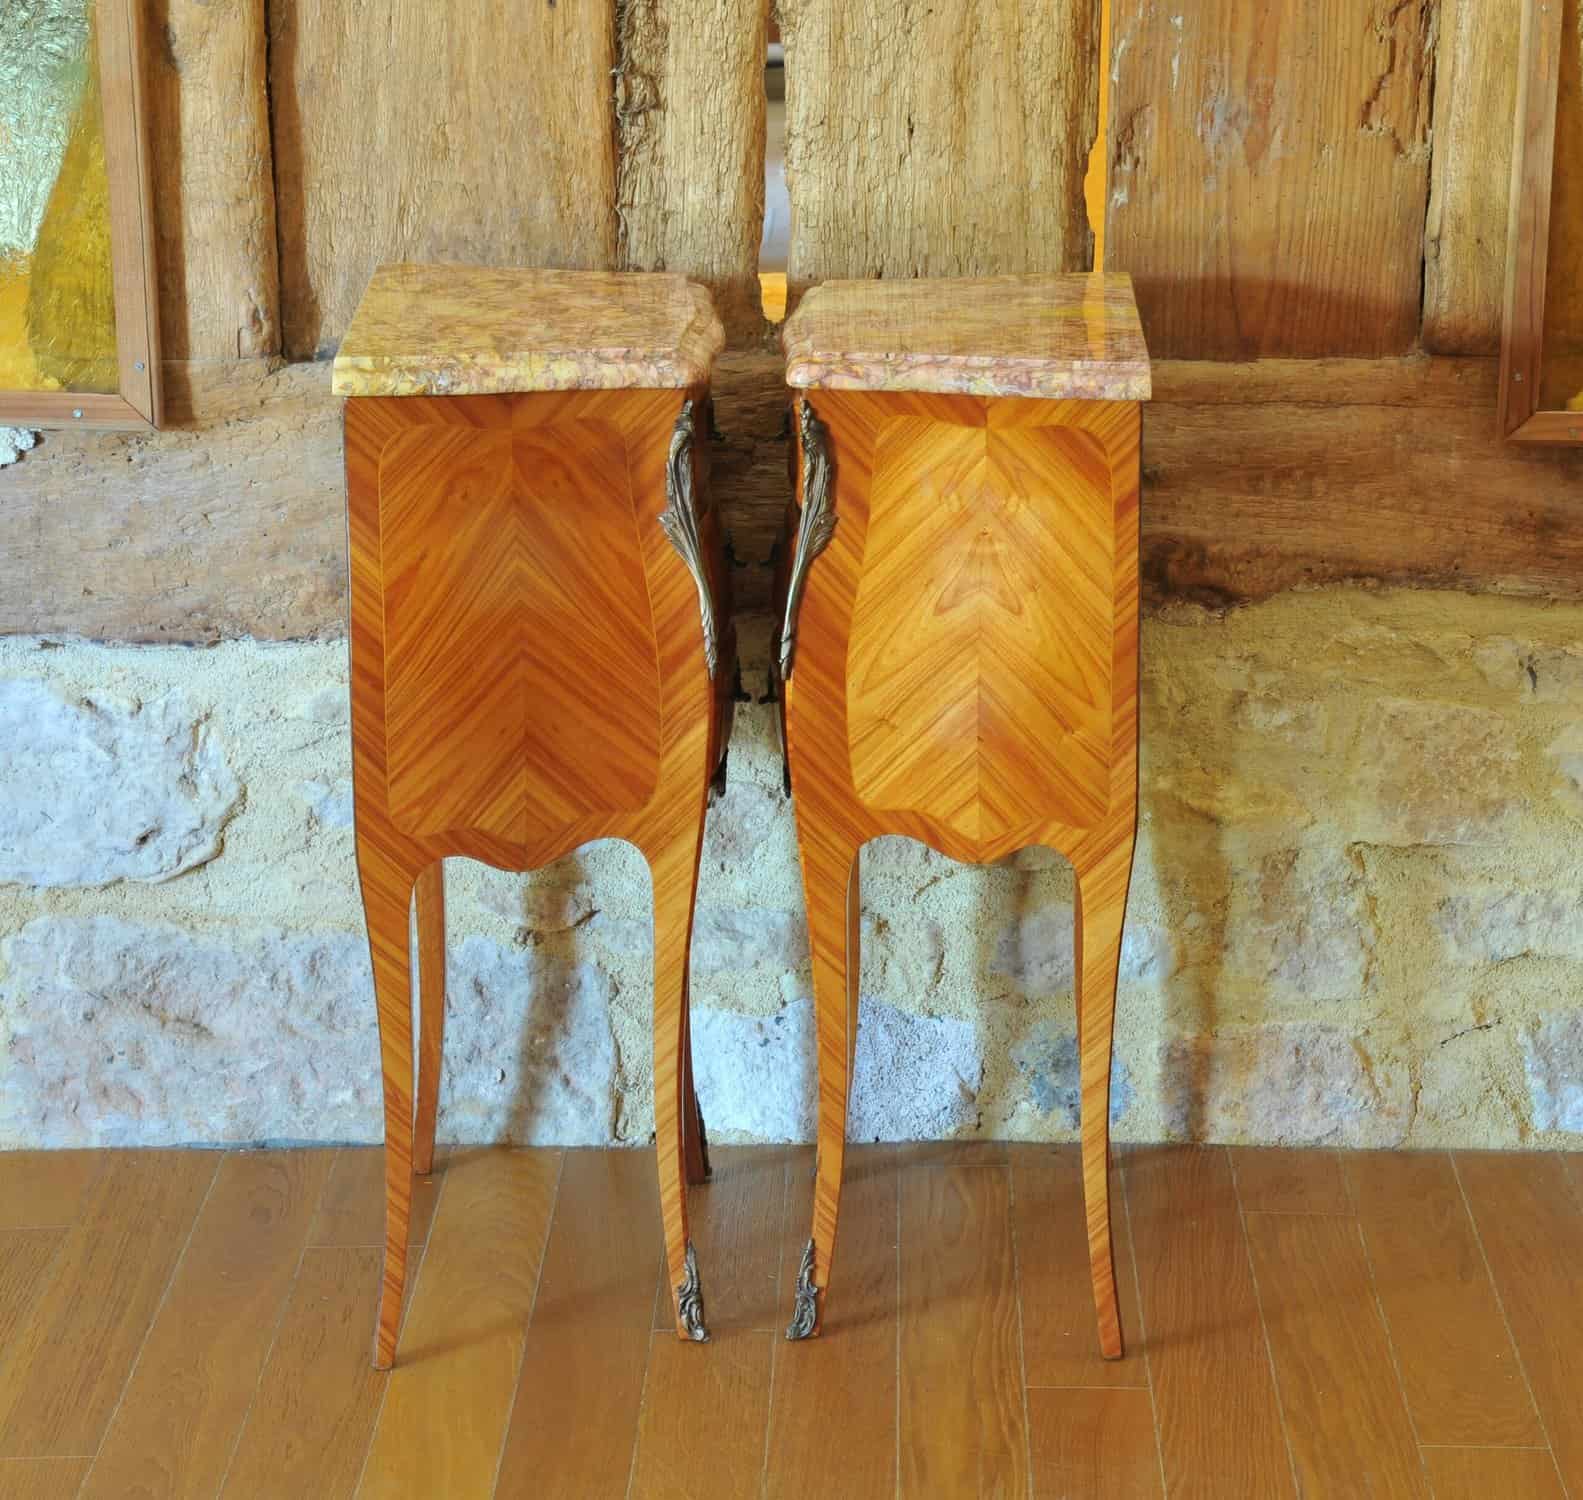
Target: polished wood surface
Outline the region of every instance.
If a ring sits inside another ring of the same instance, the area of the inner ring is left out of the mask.
[[[1374,1494],[1428,1498],[1414,1432],[1392,1358],[1387,1332],[1379,1314],[1358,1225],[1349,1217],[1319,1214],[1246,1213],[1246,1231],[1299,1494],[1343,1491],[1359,1474],[1368,1473]]]
[[[689,1081],[686,970],[706,798],[728,734],[734,642],[718,520],[709,506],[700,435],[691,448],[704,555],[717,602],[719,668],[710,677],[695,581],[659,522],[667,503],[666,460],[684,402],[707,399],[704,389],[562,391],[449,397],[359,397],[347,402],[345,423],[351,569],[352,703],[357,850],[379,1007],[387,1163],[386,1261],[376,1334],[375,1365],[393,1362],[404,1287],[412,1177],[431,1162],[443,1046],[445,908],[438,860],[460,854],[509,870],[534,869],[595,838],[628,838],[651,868],[655,919],[654,1004],[656,1134],[672,1297],[687,1278],[686,1177],[702,1175],[701,1135]],[[416,1066],[412,1033],[409,913],[417,887],[421,1010]]]
[[[900,1185],[900,1342],[908,1356],[901,1368],[898,1423],[901,1500],[928,1500],[941,1495],[991,1495],[1009,1500],[1030,1495],[1027,1417],[1023,1378],[1009,1174],[970,1166],[945,1166],[905,1174]]]
[[[1221,1500],[1227,1496],[1292,1497],[1290,1460],[1235,1181],[1224,1153],[1144,1149],[1123,1159],[1126,1193],[1137,1270],[1149,1381],[1154,1397],[1165,1487],[1172,1500]]]
[[[0,1495],[42,1500],[202,1493],[228,1500],[352,1500],[378,1494],[595,1499],[684,1494],[699,1500],[896,1500],[899,1472],[971,1472],[930,1492],[944,1500],[993,1495],[1261,1500],[1298,1494],[1289,1457],[1345,1426],[1337,1452],[1304,1472],[1304,1500],[1423,1493],[1400,1468],[1401,1424],[1382,1397],[1397,1370],[1415,1423],[1428,1410],[1414,1391],[1455,1389],[1466,1365],[1469,1412],[1502,1362],[1514,1362],[1538,1442],[1469,1425],[1465,1443],[1414,1442],[1434,1500],[1555,1500],[1579,1489],[1555,1464],[1580,1433],[1568,1351],[1578,1348],[1574,1269],[1583,1250],[1583,1207],[1555,1155],[1346,1155],[1343,1171],[1380,1166],[1436,1194],[1447,1170],[1467,1189],[1394,1242],[1403,1265],[1375,1253],[1365,1192],[1356,1209],[1253,1209],[1222,1149],[1130,1148],[1117,1152],[1117,1214],[1136,1231],[1136,1261],[1117,1234],[1122,1283],[1144,1274],[1130,1359],[1103,1364],[1091,1315],[1068,1320],[1071,1362],[1034,1366],[1031,1330],[1062,1286],[1084,1287],[1087,1250],[1080,1236],[1056,1235],[1050,1257],[1032,1260],[1023,1194],[1052,1226],[1077,1219],[1082,1187],[1076,1147],[854,1146],[843,1231],[842,1312],[817,1342],[785,1343],[780,1277],[756,1273],[710,1350],[688,1350],[648,1326],[659,1268],[657,1183],[646,1152],[445,1151],[436,1165],[433,1233],[415,1240],[404,1361],[389,1375],[368,1367],[367,1308],[380,1276],[377,1148],[277,1153],[92,1153],[82,1160],[137,1189],[81,1195],[64,1222],[0,1228],[0,1401],[9,1411],[40,1370],[10,1356],[46,1334],[59,1341],[58,1379],[76,1370],[71,1351],[101,1350],[91,1378],[117,1413],[107,1440],[60,1426],[42,1405],[0,1441]],[[721,1147],[697,1219],[711,1219],[710,1263],[792,1267],[806,1235],[812,1149]],[[136,1308],[79,1246],[124,1244],[154,1199],[170,1206],[182,1254]],[[1434,1283],[1422,1293],[1454,1315],[1465,1299],[1497,1300],[1512,1332],[1450,1343],[1387,1294],[1404,1275]],[[1334,1152],[1282,1152],[1278,1175],[1318,1204],[1339,1164]],[[1491,1253],[1472,1279],[1439,1249],[1442,1239],[1477,1234]],[[12,1169],[45,1188],[55,1157],[0,1154],[0,1184]],[[271,1205],[260,1250],[242,1252],[261,1193]],[[390,1474],[407,1461],[438,1488],[390,1489]],[[223,1479],[191,1487],[200,1453],[222,1454]],[[1302,1397],[1314,1369],[1327,1371],[1322,1412]],[[63,1159],[55,1212],[82,1179]],[[282,1277],[276,1265],[309,1223],[295,1269]],[[1265,1221],[1255,1288],[1249,1242]],[[189,1358],[173,1361],[180,1329],[191,1328]],[[1026,1402],[1026,1427],[1013,1411],[1008,1379]],[[129,1407],[164,1416],[140,1432]],[[1135,1369],[1143,1384],[1118,1388],[1109,1377]],[[158,1403],[151,1361],[171,1377]],[[125,1336],[101,1338],[113,1311]]]
[[[130,1494],[207,1500],[217,1494],[232,1457],[236,1434],[253,1401],[274,1334],[273,1319],[296,1275],[335,1152],[237,1154],[223,1159],[101,1445],[95,1470],[81,1490],[82,1500],[122,1500]]]
[[[985,863],[1038,843],[1065,854],[1076,872],[1076,959],[1087,1237],[1101,1348],[1110,1359],[1123,1353],[1109,1236],[1108,1115],[1114,1003],[1136,825],[1139,406],[1129,402],[1047,401],[821,389],[804,393],[829,449],[834,534],[809,566],[795,628],[795,654],[782,693],[811,946],[818,1036],[820,1153],[812,1232],[816,1331],[826,1309],[838,1219],[860,956],[857,863],[862,845],[879,834],[904,833],[962,861]],[[798,506],[809,457],[800,453]]]
[[[1583,1166],[1572,1156],[1457,1153],[1454,1164],[1494,1286],[1518,1352],[1521,1370],[1564,1484],[1571,1495],[1583,1493],[1583,1315],[1583,1298],[1578,1297],[1579,1226],[1583,1221]]]
[[[1546,1440],[1452,1162],[1444,1154],[1406,1155],[1371,1153],[1340,1158],[1356,1197],[1356,1211],[1383,1312],[1393,1330],[1398,1370],[1419,1441],[1429,1445],[1543,1446]]]

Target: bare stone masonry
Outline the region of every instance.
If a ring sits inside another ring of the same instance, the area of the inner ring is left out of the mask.
[[[1113,1108],[1118,1138],[1432,1146],[1576,1145],[1583,1131],[1583,607],[1483,596],[1324,588],[1221,615],[1179,604],[1143,622],[1141,820],[1122,966]],[[14,638],[0,640],[0,1146],[378,1139],[377,1037],[352,842],[345,642],[132,648]],[[864,952],[853,1139],[972,1134],[1069,1140],[1076,1126],[1070,870],[1044,849],[975,869],[893,836],[863,852]],[[454,860],[447,867],[451,970],[442,1138],[642,1145],[651,1135],[650,883],[636,850],[604,840],[525,878]],[[770,708],[741,705],[727,793],[709,807],[693,949],[694,1042],[709,1131],[717,1140],[809,1138],[814,1096],[812,1001],[793,802],[784,797]],[[768,628],[743,622],[747,680],[762,680]]]

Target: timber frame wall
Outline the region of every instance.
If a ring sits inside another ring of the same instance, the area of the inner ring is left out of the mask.
[[[344,631],[344,505],[338,412],[325,365],[376,262],[399,258],[682,270],[711,285],[735,346],[719,370],[716,484],[742,559],[765,555],[787,493],[779,360],[757,307],[756,261],[763,202],[765,0],[534,0],[522,7],[390,0],[377,35],[360,0],[151,0],[147,66],[168,432],[53,435],[0,479],[8,520],[0,631],[156,641],[332,636]],[[1298,585],[1361,579],[1583,599],[1583,452],[1506,445],[1497,433],[1495,392],[1518,41],[1519,0],[1115,0],[1108,267],[1133,273],[1157,374],[1146,418],[1143,559],[1146,597],[1230,605]],[[1096,113],[1097,0],[779,0],[787,70],[792,294],[823,277],[974,274],[1087,268],[1081,180]],[[748,568],[737,591],[747,609],[766,606],[769,574]]]

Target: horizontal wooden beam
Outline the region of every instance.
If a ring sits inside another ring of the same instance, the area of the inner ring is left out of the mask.
[[[1242,362],[1179,360],[1157,361],[1153,367],[1153,404],[1220,405],[1280,403],[1332,406],[1427,406],[1478,409],[1489,412],[1493,430],[1498,369],[1494,358],[1432,358],[1420,355],[1384,358],[1271,359]]]
[[[1288,588],[1352,581],[1583,598],[1583,451],[1507,443],[1497,433],[1493,408],[1390,404],[1329,405],[1270,403],[1165,402],[1150,406],[1145,413],[1142,562],[1145,596],[1152,604],[1184,597],[1219,606],[1259,599]]]
[[[6,514],[6,541],[0,552],[0,634],[65,634],[99,639],[196,643],[243,635],[275,639],[337,634],[344,630],[345,518],[338,403],[329,395],[329,365],[250,362],[165,364],[166,430],[126,435],[108,432],[51,431],[17,464],[0,473],[0,503]]]
[[[1495,431],[1493,360],[1397,359],[1158,364],[1144,423],[1143,557],[1145,597],[1153,606],[1184,598],[1225,607],[1287,589],[1352,580],[1583,599],[1583,450],[1503,442]],[[242,634],[274,639],[337,635],[344,631],[345,511],[340,415],[325,363],[277,364],[166,364],[167,431],[135,434],[53,432],[0,478],[8,531],[0,559],[0,633],[66,634],[125,641],[205,642]],[[719,440],[711,446],[713,483],[738,555],[736,602],[745,613],[768,609],[771,575],[764,567],[790,495],[782,360],[774,354],[730,353],[717,364],[714,383]]]

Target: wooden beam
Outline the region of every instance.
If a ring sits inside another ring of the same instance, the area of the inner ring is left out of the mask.
[[[165,357],[171,360],[249,358],[279,353],[279,289],[265,63],[265,0],[235,0],[220,6],[204,0],[148,0],[146,71],[161,327]]]
[[[285,351],[295,358],[332,353],[376,264],[399,259],[609,269],[616,260],[614,70],[614,7],[588,0],[506,7],[491,0],[396,0],[374,7],[357,0],[271,0],[270,76]]]
[[[1156,399],[1144,408],[1143,550],[1146,600],[1154,606],[1181,597],[1224,606],[1265,597],[1286,588],[1354,580],[1583,599],[1583,451],[1501,441],[1495,424],[1493,360],[1266,362],[1248,366],[1166,361],[1155,366]],[[54,431],[0,477],[7,517],[6,547],[0,553],[0,634],[58,633],[121,641],[206,642],[242,634],[274,639],[341,635],[345,627],[345,502],[340,416],[326,365],[257,363],[165,365],[169,431],[134,435]],[[736,352],[718,361],[713,385],[721,439],[711,445],[712,483],[743,567],[733,576],[737,607],[746,614],[769,609],[771,574],[763,568],[789,500],[783,361],[774,354]]]
[[[621,7],[616,105],[619,130],[619,260],[626,269],[679,271],[707,284],[732,341],[760,338],[764,330],[757,273],[764,212],[765,168],[767,0],[629,0]]]
[[[1264,403],[1236,405],[1157,402],[1145,408],[1142,574],[1150,603],[1179,597],[1221,606],[1262,598],[1288,588],[1352,581],[1583,598],[1583,453],[1504,442],[1491,409],[1392,404],[1329,406]]]
[[[1156,361],[1152,368],[1153,404],[1311,404],[1329,407],[1368,406],[1424,406],[1468,408],[1488,412],[1493,428],[1497,383],[1496,361],[1484,358],[1432,358],[1420,355],[1394,358],[1271,359],[1241,362],[1181,360]]]
[[[1430,95],[1434,5],[1372,0],[1205,0],[1192,6],[1118,0],[1113,64],[1116,74],[1108,265],[1134,275],[1145,332],[1154,357],[1231,359],[1404,354],[1418,339],[1425,214],[1428,194]]]
[[[328,366],[311,364],[280,368],[259,362],[165,366],[166,431],[129,436],[71,431],[45,433],[38,447],[0,477],[6,512],[6,544],[0,556],[0,634],[63,634],[122,641],[206,642],[243,634],[275,639],[343,633],[345,625],[345,507],[338,402],[330,397]]]
[[[1508,199],[1512,162],[1512,124],[1516,106],[1520,0],[1442,0],[1435,71],[1431,185],[1426,226],[1422,342],[1430,353],[1492,355],[1498,352],[1506,256]]]
[[[787,96],[786,170],[793,211],[788,273],[793,301],[810,282],[843,277],[949,276],[1086,269],[1091,255],[1082,186],[1097,113],[1096,8],[1090,0],[848,0],[781,0],[778,9],[786,50]]]

